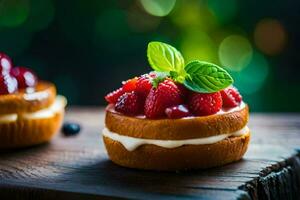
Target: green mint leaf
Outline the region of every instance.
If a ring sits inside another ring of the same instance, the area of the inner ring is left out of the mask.
[[[165,43],[159,42],[150,42],[148,45],[147,51],[147,55],[149,63],[154,70],[156,71],[163,72],[167,72],[174,71],[178,73],[179,74],[184,74],[184,59],[179,51],[175,48]]]
[[[187,88],[196,92],[206,93],[210,93],[219,91],[227,87],[233,83],[233,80],[229,73],[222,68],[214,64],[206,62],[198,61],[197,60],[191,62],[186,65],[185,70],[187,74],[187,75],[184,81],[184,84]]]
[[[151,82],[153,87],[156,88],[157,88],[158,84],[163,81],[168,77],[171,75],[167,72],[153,72],[156,74],[154,79],[153,77],[151,80]]]

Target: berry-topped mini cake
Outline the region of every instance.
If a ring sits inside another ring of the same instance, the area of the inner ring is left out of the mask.
[[[0,149],[16,148],[34,145],[49,141],[52,137],[59,129],[62,122],[66,100],[63,96],[57,96],[56,92],[56,88],[54,84],[44,81],[38,80],[37,75],[30,69],[23,67],[14,67],[10,58],[5,53],[0,53]]]
[[[196,60],[185,64],[182,55],[173,47],[167,44],[159,42],[151,42],[148,46],[147,54],[149,62],[154,71],[144,75],[124,81],[122,87],[108,94],[105,98],[109,104],[106,109],[105,124],[106,126],[103,131],[103,138],[109,156],[112,161],[119,165],[132,168],[158,170],[178,170],[208,168],[223,165],[241,159],[247,149],[250,137],[250,133],[247,126],[248,118],[248,107],[242,100],[241,96],[236,88],[232,86],[233,80],[225,70],[217,65]]]

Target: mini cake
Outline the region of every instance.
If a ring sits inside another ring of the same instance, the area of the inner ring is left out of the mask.
[[[56,88],[54,84],[44,81],[40,81],[32,70],[24,67],[12,67],[12,60],[5,54],[0,52],[0,149],[5,149],[25,147],[42,143],[49,141],[59,129],[63,119],[66,102],[65,98],[56,94]]]
[[[192,169],[202,169],[224,165],[241,159],[247,149],[250,137],[250,132],[247,126],[249,113],[248,106],[242,101],[242,97],[238,91],[233,85],[233,79],[224,69],[214,64],[196,60],[190,62],[186,65],[180,52],[170,45],[159,42],[149,42],[147,53],[149,62],[154,71],[125,81],[121,87],[105,96],[106,101],[110,104],[106,107],[105,126],[103,133],[103,139],[110,159],[116,164],[127,167],[141,169],[174,171]]]

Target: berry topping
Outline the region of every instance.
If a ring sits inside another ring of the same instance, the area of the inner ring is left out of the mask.
[[[136,89],[136,85],[138,78],[135,77],[135,78],[130,79],[124,82],[123,83],[123,88],[124,92],[130,92],[135,90]]]
[[[147,74],[140,76],[137,81],[136,86],[136,92],[143,97],[146,98],[150,91],[152,87],[151,80],[151,76]]]
[[[125,93],[122,87],[118,89],[112,92],[111,92],[105,96],[105,100],[109,103],[115,104],[120,96],[124,94]]]
[[[129,115],[136,115],[142,113],[143,109],[143,103],[141,100],[141,99],[135,91],[131,91],[133,92],[125,93],[121,96],[120,96],[115,105],[115,110],[124,114]]]
[[[194,114],[198,116],[202,116],[214,114],[218,112],[222,107],[222,98],[220,92],[210,93],[195,93],[195,92],[191,94],[189,101],[189,108],[192,112]]]
[[[31,70],[25,67],[13,67],[11,71],[11,75],[17,79],[19,88],[21,88],[34,87],[37,83],[37,77],[35,73]]]
[[[67,122],[63,124],[62,131],[65,136],[72,136],[76,135],[80,132],[81,128],[79,124],[75,123],[71,123]]]
[[[0,77],[0,92],[1,96],[3,94],[10,94],[16,92],[18,88],[18,84],[16,79],[10,75],[8,74],[1,74]]]
[[[229,108],[238,106],[241,102],[242,101],[242,97],[238,91],[235,87],[230,87],[220,91],[220,92],[222,96],[223,103],[223,107]]]
[[[165,110],[165,112],[168,117],[168,118],[175,119],[191,116],[191,115],[188,109],[185,105],[180,105],[176,106],[170,107]]]
[[[186,100],[189,94],[189,91],[184,85],[177,83],[176,84],[180,91],[180,93],[183,99]]]
[[[149,93],[146,99],[145,103],[145,107],[144,109],[146,117],[151,118],[160,118],[165,116],[165,110],[170,107],[181,104],[182,102],[182,98],[178,86],[171,80],[169,78],[158,84],[157,88],[152,88]]]
[[[5,54],[1,52],[0,53],[0,74],[5,74],[9,73],[11,69],[13,64],[12,63],[12,59],[11,61],[10,57]]]

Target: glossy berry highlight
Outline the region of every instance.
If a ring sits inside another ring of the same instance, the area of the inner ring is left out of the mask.
[[[190,114],[188,107],[187,109],[187,106],[183,105],[178,105],[176,106],[170,107],[165,110],[165,112],[168,118],[173,119],[177,119],[186,117],[191,116],[191,112]]]
[[[9,56],[2,52],[0,52],[0,74],[4,75],[10,72],[13,66],[13,64],[11,58]]]
[[[36,75],[31,69],[24,67],[15,67],[11,69],[11,75],[17,79],[18,83],[18,87],[21,89],[29,87],[33,87],[37,84],[38,80]]]
[[[4,74],[6,75],[0,75],[0,95],[9,94],[11,94],[17,92],[18,88],[18,83],[16,79],[9,74]]]

